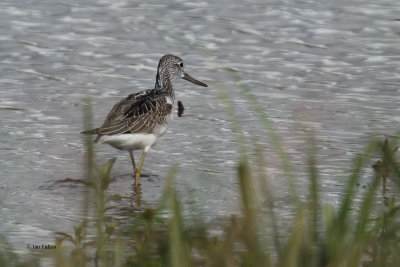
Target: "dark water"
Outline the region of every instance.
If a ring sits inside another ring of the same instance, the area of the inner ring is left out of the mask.
[[[232,97],[246,137],[257,136],[267,160],[266,165],[274,184],[279,216],[287,216],[287,189],[280,173],[272,145],[252,108],[228,74],[236,74],[262,104],[281,137],[293,163],[300,195],[306,195],[307,176],[306,171],[307,139],[312,131],[317,138],[321,184],[325,201],[335,205],[342,193],[351,159],[360,152],[370,138],[396,134],[400,127],[400,4],[396,1],[247,1],[198,2],[176,1],[168,5],[150,2],[143,4],[125,0],[121,1],[70,1],[66,4],[55,1],[1,1],[0,6],[0,176],[0,230],[21,253],[27,252],[26,243],[53,243],[53,231],[71,232],[80,218],[82,187],[71,184],[53,184],[67,177],[77,179],[83,176],[83,140],[79,133],[83,128],[83,97],[91,96],[94,108],[95,124],[100,125],[113,104],[125,95],[153,87],[158,60],[163,54],[174,53],[186,60],[186,72],[210,85],[207,89],[182,81],[175,82],[177,100],[182,100],[185,107],[185,116],[174,120],[167,133],[149,153],[143,168],[142,202],[155,205],[161,194],[166,173],[172,164],[179,163],[180,168],[175,180],[175,185],[183,201],[192,207],[195,213],[211,218],[232,213],[238,210],[236,171],[237,149],[230,125],[218,95],[218,88],[226,87]],[[110,191],[126,197],[120,208],[136,206],[129,155],[106,146],[97,146],[99,163],[103,163],[114,156],[118,158],[111,175],[117,178]],[[364,182],[373,170],[367,169]]]

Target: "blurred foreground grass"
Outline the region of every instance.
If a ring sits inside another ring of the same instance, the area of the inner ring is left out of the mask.
[[[263,166],[265,161],[263,151],[258,147],[250,153],[257,155],[255,160],[250,159],[246,144],[230,98],[225,89],[221,88],[220,97],[224,104],[239,146],[240,158],[237,164],[237,176],[241,198],[241,213],[230,217],[218,227],[223,231],[219,234],[210,234],[216,225],[198,222],[196,218],[183,220],[181,204],[173,185],[173,177],[177,170],[176,166],[171,167],[163,194],[157,208],[145,208],[135,215],[133,226],[121,225],[107,213],[112,207],[111,202],[118,196],[110,195],[108,188],[111,182],[110,174],[115,159],[111,160],[103,166],[97,167],[94,161],[94,152],[91,140],[86,136],[86,178],[74,181],[88,187],[83,203],[85,212],[81,223],[76,226],[73,233],[56,233],[57,249],[53,254],[47,255],[55,266],[219,266],[400,266],[400,206],[392,199],[386,199],[386,210],[377,209],[374,199],[381,196],[379,190],[381,183],[389,178],[400,193],[400,170],[395,158],[395,143],[372,141],[367,145],[365,151],[355,158],[339,205],[333,206],[328,203],[321,203],[319,184],[319,171],[317,166],[318,152],[311,139],[308,166],[310,186],[308,196],[299,197],[296,192],[295,175],[277,134],[260,106],[247,88],[243,87],[243,92],[253,105],[258,116],[270,135],[282,164],[295,212],[290,227],[286,228],[275,212],[274,199],[269,186],[269,178]],[[20,261],[15,254],[4,249],[0,249],[0,266],[32,266],[40,264],[35,260]],[[361,197],[357,195],[357,186],[366,168],[370,168],[372,154],[381,158],[374,166],[375,176],[371,177],[368,188]],[[88,101],[85,113],[86,127],[90,124],[91,113]]]

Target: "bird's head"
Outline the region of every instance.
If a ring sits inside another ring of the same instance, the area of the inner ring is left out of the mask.
[[[204,87],[208,87],[208,85],[194,78],[184,71],[185,65],[183,61],[180,57],[173,55],[169,54],[165,55],[160,59],[157,72],[157,84],[162,87],[167,80],[172,81],[179,77],[189,81],[193,83]]]

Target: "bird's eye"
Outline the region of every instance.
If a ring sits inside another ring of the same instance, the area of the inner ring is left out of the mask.
[[[179,65],[182,69],[184,65],[183,64],[183,63],[180,63]]]

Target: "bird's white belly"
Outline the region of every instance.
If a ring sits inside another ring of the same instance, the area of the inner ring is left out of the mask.
[[[103,135],[98,141],[98,143],[105,143],[110,145],[118,149],[123,150],[136,150],[143,149],[147,150],[156,143],[157,139],[157,135],[153,134],[122,134],[118,135],[109,136]]]

